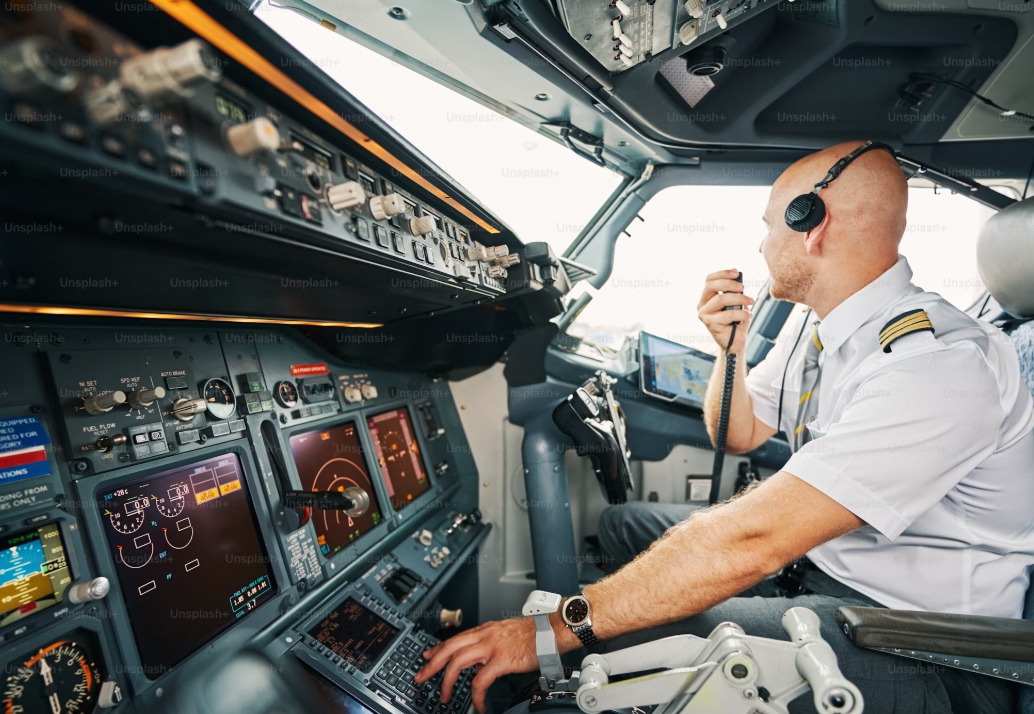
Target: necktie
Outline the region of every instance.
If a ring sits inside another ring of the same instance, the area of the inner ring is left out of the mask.
[[[811,338],[808,343],[805,355],[799,405],[794,432],[794,452],[798,451],[809,439],[808,424],[816,418],[818,407],[818,390],[820,374],[820,356],[823,348],[818,335],[819,321],[812,324]]]

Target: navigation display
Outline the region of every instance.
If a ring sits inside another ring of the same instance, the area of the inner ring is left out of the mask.
[[[686,404],[702,408],[708,382],[714,367],[714,357],[686,346],[643,332],[640,336],[640,379],[642,392],[666,401]]]
[[[0,537],[0,626],[5,626],[61,602],[64,591],[71,583],[72,578],[68,566],[59,524],[51,523],[38,528]]]
[[[377,457],[385,482],[392,506],[397,512],[431,487],[421,460],[419,448],[414,433],[408,409],[404,407],[369,417],[368,423]]]
[[[370,507],[362,517],[352,517],[339,510],[314,509],[312,518],[322,555],[329,558],[378,524],[383,520],[376,494],[372,484],[354,422],[347,422],[330,428],[293,435],[289,440],[301,481],[302,489],[309,491],[342,491],[350,487],[359,487],[369,495]]]
[[[252,509],[239,458],[234,454],[225,454],[97,493],[103,524],[145,674],[153,680],[269,599],[276,590]]]
[[[356,667],[364,673],[371,671],[376,661],[391,644],[400,630],[361,604],[353,598],[349,597],[337,608],[320,622],[309,630],[308,634]]]

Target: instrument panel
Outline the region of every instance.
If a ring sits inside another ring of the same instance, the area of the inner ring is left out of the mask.
[[[377,326],[505,298],[514,283],[506,270],[521,262],[523,245],[463,190],[425,167],[412,149],[389,146],[418,169],[409,170],[380,143],[319,112],[314,83],[242,58],[231,31],[204,39],[156,6],[142,15],[104,6],[29,5],[0,9],[0,165],[6,178],[0,206],[25,239],[5,242],[0,260],[0,309],[10,315],[0,333],[0,656],[3,711],[53,714],[164,711],[183,683],[247,646],[302,661],[300,626],[335,616],[347,595],[362,607],[338,623],[341,643],[384,621],[393,630],[381,653],[368,652],[370,671],[309,669],[375,713],[389,710],[385,686],[412,711],[421,694],[385,685],[396,660],[455,625],[440,612],[476,606],[476,595],[455,587],[489,530],[477,510],[477,473],[448,384],[426,375],[341,360],[305,326],[358,331],[346,339],[375,342]],[[207,9],[227,21],[237,12],[209,3]]]
[[[390,373],[338,363],[293,331],[206,330],[162,325],[167,344],[156,349],[138,347],[154,329],[48,324],[2,326],[5,334],[48,334],[53,340],[6,341],[0,348],[0,359],[22,378],[0,394],[0,466],[18,471],[0,489],[34,490],[34,483],[55,479],[59,484],[0,513],[0,660],[6,663],[5,708],[30,712],[151,711],[175,682],[258,637],[300,626],[298,618],[330,617],[346,594],[408,636],[430,640],[439,627],[440,594],[489,531],[476,510],[476,471],[447,385],[419,375]],[[324,672],[319,676],[348,680],[349,691],[373,696],[388,679],[376,679],[383,658],[366,649],[373,670]],[[356,494],[366,507],[356,515],[333,500]],[[327,602],[291,616],[293,606],[318,596]],[[373,620],[345,618],[357,634]],[[411,711],[419,693],[415,689],[402,712]],[[280,638],[271,645],[277,658],[284,653]],[[299,493],[316,504],[294,505]]]
[[[113,288],[132,285],[159,310],[210,312],[212,306],[181,291],[146,291],[148,285],[222,290],[229,305],[246,279],[255,283],[256,306],[273,315],[288,308],[270,290],[347,292],[362,287],[370,291],[362,300],[317,303],[328,318],[369,325],[505,296],[509,267],[521,262],[518,240],[495,237],[470,210],[464,213],[451,195],[429,193],[418,171],[403,170],[357,130],[346,135],[296,108],[297,92],[269,102],[251,89],[262,66],[245,67],[199,37],[147,50],[111,26],[74,7],[54,4],[4,14],[0,20],[0,159],[23,178],[9,197],[12,210],[45,210],[53,223],[25,222],[55,248],[46,258],[60,263],[74,227],[92,209],[105,215],[101,225],[87,221],[75,230],[98,230],[107,237],[68,266],[109,276],[83,285],[104,291],[108,307],[141,307]],[[278,254],[280,272],[271,275],[248,264],[229,264],[222,256],[231,246],[253,256]],[[156,259],[140,241],[180,244],[180,262]],[[20,301],[49,304],[54,296],[40,283],[29,283],[17,294]],[[112,201],[115,192],[162,205],[159,213],[140,211],[134,201]],[[71,200],[36,204],[39,197],[51,193],[56,182]],[[16,255],[23,267],[42,257],[28,250]],[[349,270],[347,286],[342,272],[327,269],[339,258]],[[92,303],[89,294],[70,292],[65,299]],[[116,13],[106,20],[134,23],[132,14]],[[284,252],[288,244],[305,248],[301,253]],[[307,269],[295,264],[304,256],[312,261]],[[200,263],[207,275],[195,275]]]

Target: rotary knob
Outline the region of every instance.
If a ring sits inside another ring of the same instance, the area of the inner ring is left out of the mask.
[[[207,410],[207,402],[202,398],[188,399],[180,399],[173,403],[171,408],[172,414],[176,418],[182,421],[190,421],[195,416]]]
[[[433,232],[437,226],[434,216],[428,215],[412,218],[409,225],[411,234],[418,236],[427,234]]]
[[[121,391],[112,391],[114,392],[100,394],[89,397],[84,404],[87,413],[96,416],[110,411],[116,406],[126,402],[126,395]]]
[[[110,589],[110,584],[107,578],[99,577],[94,579],[76,584],[70,587],[65,595],[71,603],[78,604],[94,601],[106,597]]]
[[[458,627],[462,625],[463,617],[462,609],[450,610],[443,608],[439,615],[439,621],[443,627]]]
[[[129,403],[134,408],[138,408],[147,407],[154,403],[154,401],[165,397],[166,391],[163,387],[159,386],[151,389],[143,389],[131,392],[129,395]]]
[[[349,386],[344,389],[344,396],[347,403],[354,403],[362,401],[362,394],[360,388],[353,386]]]
[[[281,139],[279,131],[272,121],[265,117],[258,117],[248,122],[230,127],[226,133],[226,139],[231,151],[238,156],[248,158],[265,152],[278,150],[281,144]]]
[[[193,93],[191,87],[204,81],[217,82],[222,75],[218,60],[206,43],[196,38],[171,48],[161,47],[123,62],[120,68],[122,85],[134,91],[145,100],[153,100],[171,96],[189,97]]]
[[[406,206],[402,196],[396,193],[393,193],[386,196],[375,196],[371,198],[369,204],[371,213],[375,220],[384,220],[392,216],[404,213],[406,210]]]
[[[0,85],[12,93],[33,96],[42,96],[58,94],[67,94],[75,89],[80,79],[80,74],[66,58],[53,40],[42,36],[30,36],[13,43],[0,52]]]
[[[365,191],[360,183],[356,181],[349,181],[349,182],[329,187],[327,191],[327,198],[331,208],[338,211],[352,208],[362,204],[366,199]]]
[[[365,514],[369,508],[370,502],[369,496],[366,491],[358,487],[348,487],[342,493],[342,495],[353,500],[355,504],[353,508],[345,510],[346,515],[354,518],[359,517]]]

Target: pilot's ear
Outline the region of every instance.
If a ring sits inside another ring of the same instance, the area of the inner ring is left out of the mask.
[[[807,254],[811,256],[818,256],[822,255],[824,246],[824,241],[828,234],[831,216],[830,210],[827,206],[825,215],[822,220],[816,227],[805,234],[805,249]]]

